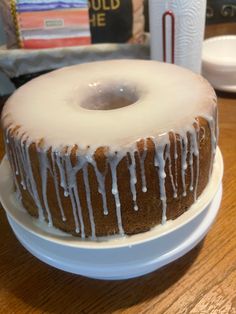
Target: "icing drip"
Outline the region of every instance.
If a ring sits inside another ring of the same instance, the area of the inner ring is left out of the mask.
[[[78,233],[80,232],[80,230],[77,214],[76,208],[75,197],[74,188],[70,187],[69,188],[69,193],[72,206],[74,219],[75,223],[75,232]]]
[[[70,151],[69,149],[63,158],[62,156],[62,161],[64,158],[64,162],[66,167],[66,176],[61,164],[59,162],[58,167],[60,168],[61,166],[62,180],[62,186],[64,186],[65,190],[64,196],[68,197],[69,195],[72,206],[75,225],[75,229],[76,233],[82,232],[81,233],[81,237],[84,238],[85,236],[84,230],[84,226],[82,214],[80,202],[78,192],[78,188],[77,184],[76,175],[78,170],[81,169],[81,165],[78,163],[73,169],[70,156],[71,149]],[[57,160],[60,161],[61,157]],[[79,220],[78,222],[78,218],[79,216]]]
[[[165,170],[165,163],[164,152],[165,146],[161,144],[162,145],[158,145],[156,141],[154,141],[155,147],[155,164],[158,168],[159,185],[160,189],[160,199],[162,203],[162,224],[164,224],[165,223],[167,219],[166,215],[167,203],[166,193],[165,182],[166,175]]]
[[[83,175],[85,187],[86,193],[87,204],[89,213],[90,223],[91,225],[92,239],[95,239],[96,237],[95,224],[93,214],[93,210],[91,200],[91,196],[89,183],[88,176],[88,165],[89,164],[85,163],[82,169],[83,169]]]
[[[196,177],[195,182],[194,197],[194,201],[198,200],[197,199],[197,192],[199,177],[199,170],[200,172],[199,165],[199,147],[200,143],[199,138],[199,131],[200,131],[199,127],[199,123],[197,121],[195,129],[195,136],[193,138],[193,142],[194,154],[196,158]]]
[[[43,200],[45,207],[47,215],[48,221],[49,226],[52,226],[52,218],[48,203],[47,192],[47,175],[49,167],[49,164],[47,158],[47,153],[44,151],[40,151],[38,155],[39,157],[40,168],[42,185],[42,192]],[[28,150],[27,148],[27,154],[29,158]]]
[[[26,188],[23,176],[21,167],[17,158],[18,153],[17,150],[17,146],[15,145],[11,145],[12,157],[15,167],[15,172],[16,176],[20,176],[22,179],[21,184],[23,188],[23,189],[27,189]]]
[[[147,149],[145,144],[144,149],[144,150],[141,155],[140,153],[138,154],[140,162],[141,175],[142,185],[142,192],[147,192],[146,176],[145,173],[145,161],[147,154]]]
[[[45,218],[43,210],[41,203],[36,186],[36,184],[32,170],[31,159],[30,161],[29,150],[30,145],[24,136],[20,139],[13,137],[10,141],[9,137],[10,127],[5,135],[6,139],[5,144],[6,142],[6,151],[10,162],[14,170],[13,177],[17,191],[17,194],[20,199],[22,198],[19,185],[16,176],[19,176],[19,179],[24,190],[28,190],[29,193],[33,199],[38,209],[39,220],[44,220]],[[49,221],[49,225],[51,222],[51,217],[50,213],[48,217]],[[13,145],[10,144],[11,140],[12,142]],[[11,151],[13,148],[13,152]]]
[[[29,192],[34,199],[34,196],[30,186],[29,181],[27,177],[27,167],[25,166],[26,162],[24,156],[23,152],[22,154],[23,147],[22,149],[23,142],[22,144],[21,140],[13,139],[14,145],[11,146],[15,146],[16,152],[16,157],[18,161],[19,168],[21,169],[20,174],[20,183],[24,190],[28,189]],[[23,166],[21,167],[20,168],[20,163]]]
[[[85,238],[85,232],[83,219],[81,207],[80,201],[79,197],[78,192],[77,182],[75,180],[75,185],[72,189],[72,195],[74,196],[77,208],[78,215],[79,217],[80,225],[81,237],[84,238]]]
[[[98,185],[98,191],[101,195],[102,197],[103,207],[103,211],[104,215],[108,215],[109,213],[107,205],[106,193],[105,184],[105,179],[107,172],[107,167],[105,173],[101,173],[98,168],[96,160],[92,157],[91,156],[88,160],[88,162],[92,164],[94,168],[97,179]]]
[[[62,164],[58,163],[60,164],[59,168],[61,168],[62,172],[62,179],[61,186],[64,187],[64,196],[67,197],[69,196],[71,202],[73,213],[75,225],[75,232],[79,234],[80,230],[78,218],[76,210],[75,199],[73,191],[74,185],[75,187],[75,181],[76,183],[74,172],[71,163],[70,157],[68,153],[66,153],[64,157],[63,159],[62,157],[62,163],[64,158],[65,168],[64,168]],[[65,178],[65,174],[64,169],[66,169],[66,173],[67,175]],[[63,181],[66,180],[67,178],[67,181]]]
[[[66,219],[63,207],[61,201],[59,189],[58,178],[56,169],[54,153],[51,151],[52,168],[53,173],[52,177],[53,175],[54,184],[56,192],[56,195],[61,214],[61,217],[64,222],[66,221]]]
[[[214,158],[216,150],[217,138],[216,130],[215,121],[213,117],[208,117],[208,119],[207,120],[210,128],[211,136],[211,162],[209,170],[209,178],[210,180],[211,173],[212,171]]]
[[[172,133],[174,142],[174,158],[175,162],[174,163],[175,176],[175,180],[176,194],[178,191],[178,180],[177,165],[178,156],[177,149],[177,144],[176,135],[173,131]]]
[[[9,156],[11,159],[12,164],[14,168],[14,171],[17,177],[19,174],[19,169],[18,165],[17,158],[15,150],[15,146],[14,145],[10,148],[12,149],[8,149],[9,140],[8,135],[9,137],[9,132],[8,129],[5,133],[5,149],[8,154],[6,155],[11,154],[11,156]]]
[[[16,189],[16,192],[17,198],[21,200],[22,198],[21,194],[20,189],[17,178],[16,176],[20,174],[19,173],[16,169],[15,171],[14,164],[17,168],[16,156],[13,151],[13,154],[10,148],[9,150],[9,142],[8,135],[8,131],[5,132],[4,142],[5,146],[5,150],[7,154],[7,156],[11,165],[13,165],[13,178]],[[14,149],[13,150],[14,152]]]
[[[116,208],[117,221],[119,232],[120,235],[124,235],[124,231],[122,221],[121,210],[121,206],[118,188],[117,181],[117,167],[119,163],[123,156],[117,152],[115,155],[115,156],[109,158],[109,162],[111,170],[112,178],[112,194],[114,195]]]
[[[31,162],[29,154],[29,148],[30,144],[29,144],[26,139],[26,143],[24,145],[24,140],[23,138],[21,139],[22,143],[20,143],[21,150],[22,162],[24,166],[25,169],[24,169],[26,180],[28,186],[28,190],[33,198],[39,210],[39,219],[41,220],[45,220],[45,218],[43,210],[38,193],[36,184],[33,173],[32,168]],[[50,224],[50,219],[49,222]]]
[[[63,169],[65,169],[64,165],[65,163],[63,159],[57,151],[56,154],[56,162],[59,170],[60,176],[60,185],[64,190],[64,196],[67,197],[69,195],[66,182],[65,170]]]
[[[138,209],[137,200],[136,183],[137,183],[136,170],[135,152],[131,152],[130,154],[131,162],[128,167],[130,174],[130,187],[132,195],[132,197],[134,204],[134,210],[137,211]]]
[[[200,134],[201,132],[200,143],[205,137],[205,128],[204,127],[200,127]]]
[[[170,177],[173,191],[173,197],[176,198],[177,196],[177,189],[175,185],[173,176],[172,171],[172,163],[170,153],[170,143],[167,143],[166,146],[166,151],[165,153],[166,157],[165,157],[168,162],[169,162],[168,167]]]
[[[194,148],[193,144],[194,146],[194,140],[193,138],[195,133],[191,132],[190,135],[190,153],[189,158],[190,174],[191,178],[189,190],[192,191],[193,191],[193,182],[194,178],[193,167],[193,160]]]
[[[181,138],[181,175],[182,179],[183,193],[182,195],[185,197],[187,195],[186,190],[186,182],[185,178],[187,166],[187,158],[188,144],[188,140],[187,135],[183,134],[185,135]]]

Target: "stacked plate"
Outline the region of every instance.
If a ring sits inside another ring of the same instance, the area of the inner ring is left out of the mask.
[[[202,72],[203,76],[207,78],[214,87],[219,90],[230,92],[236,92],[236,35],[228,35],[224,36],[213,37],[208,39],[204,41],[203,45],[202,64]]]
[[[223,160],[219,148],[217,152],[211,179],[207,187],[197,201],[191,207],[188,211],[174,221],[169,221],[164,225],[159,226],[145,233],[120,238],[120,237],[101,238],[96,241],[87,240],[83,241],[49,226],[45,222],[41,222],[29,216],[16,198],[13,188],[11,173],[8,162],[5,157],[0,166],[0,199],[2,204],[5,209],[9,222],[16,236],[23,246],[35,256],[46,263],[60,269],[77,274],[99,279],[125,279],[140,276],[153,271],[185,254],[201,241],[206,234],[213,223],[219,209],[222,193]]]

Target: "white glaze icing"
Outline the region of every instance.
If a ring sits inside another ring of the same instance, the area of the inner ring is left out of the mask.
[[[42,194],[43,198],[44,206],[46,210],[48,221],[49,225],[52,225],[52,218],[50,209],[48,204],[47,189],[48,173],[49,165],[48,161],[47,154],[46,152],[41,150],[38,154],[39,158],[40,170],[40,176],[42,183]],[[29,156],[28,151],[27,152],[27,156]],[[30,164],[30,161],[29,162]]]
[[[137,181],[136,172],[136,168],[135,153],[131,153],[130,156],[131,162],[128,167],[129,168],[130,176],[130,187],[132,195],[133,202],[134,204],[134,210],[138,211],[137,198],[136,185]]]
[[[84,163],[83,170],[83,175],[86,192],[87,205],[88,207],[90,221],[91,227],[91,234],[92,238],[94,238],[96,237],[95,222],[94,223],[93,209],[91,201],[91,196],[89,184],[88,175],[88,164],[86,163]]]
[[[85,238],[85,230],[76,176],[82,170],[92,239],[96,237],[96,226],[91,198],[90,185],[88,175],[88,164],[92,165],[97,179],[98,191],[101,195],[104,215],[109,215],[106,198],[105,179],[108,171],[101,173],[94,158],[94,153],[98,147],[108,147],[107,158],[107,169],[110,168],[112,179],[112,193],[114,197],[119,234],[124,235],[121,204],[117,176],[117,168],[121,160],[129,154],[130,160],[128,167],[130,175],[130,188],[135,212],[138,211],[136,186],[137,182],[135,152],[139,158],[142,184],[142,191],[147,193],[148,185],[145,172],[145,161],[147,154],[146,139],[151,137],[155,146],[155,163],[160,190],[160,199],[162,203],[162,223],[166,222],[167,201],[165,183],[166,174],[165,167],[167,159],[169,164],[168,170],[173,191],[173,197],[180,197],[177,179],[177,162],[179,157],[177,151],[177,142],[180,141],[181,159],[181,176],[184,198],[187,194],[185,178],[187,168],[189,164],[191,179],[189,190],[193,192],[196,201],[199,172],[199,126],[195,118],[199,115],[208,121],[211,132],[211,161],[210,174],[213,163],[218,134],[215,123],[216,109],[215,93],[203,78],[184,69],[171,65],[150,61],[119,60],[115,61],[99,62],[70,67],[62,69],[36,79],[19,89],[8,101],[4,109],[2,117],[3,125],[6,129],[6,148],[11,140],[8,131],[19,125],[18,138],[14,139],[16,152],[5,149],[15,170],[16,177],[20,177],[22,186],[27,189],[37,205],[40,219],[45,219],[45,212],[49,223],[53,223],[47,197],[47,183],[48,171],[53,176],[58,205],[61,213],[62,221],[66,221],[65,213],[61,202],[59,182],[64,191],[64,196],[70,198],[75,225],[75,231]],[[108,85],[120,97],[125,90],[129,90],[137,96],[138,100],[133,104],[122,108],[111,110],[91,110],[81,107],[91,95],[97,97],[106,90]],[[29,156],[29,146],[32,141],[36,143],[43,138],[44,152],[51,148],[52,167],[45,152],[40,155],[40,169],[42,180],[42,190],[43,206],[40,200],[33,175],[31,162]],[[75,144],[78,148],[76,165],[72,166],[70,153]],[[174,152],[174,165],[171,161],[169,132],[173,134]],[[140,139],[144,139],[144,151],[139,153],[136,144]],[[196,174],[194,177],[193,164],[194,156],[196,160]],[[62,151],[64,147],[68,147],[66,154]],[[57,171],[61,177],[57,179]],[[178,141],[175,134],[178,134]],[[18,182],[15,177],[17,187]]]
[[[69,152],[67,151],[63,157],[60,158],[64,161],[65,169],[61,164],[60,167],[62,170],[63,174],[62,175],[63,180],[65,180],[62,184],[64,187],[64,193],[65,197],[70,197],[71,204],[72,206],[74,219],[75,225],[75,232],[79,234],[80,230],[75,201],[75,193],[74,193],[76,185],[76,179],[71,162]]]
[[[199,166],[199,141],[200,143],[199,134],[199,125],[197,122],[195,130],[195,136],[193,137],[194,149],[194,154],[196,157],[196,177],[195,182],[194,197],[195,202],[197,199],[197,190],[198,186],[199,172],[200,171]]]
[[[182,158],[181,163],[182,164],[181,171],[182,180],[183,192],[183,196],[186,196],[186,186],[185,179],[187,167],[187,161],[188,145],[187,134],[184,134],[181,140],[181,160]]]
[[[98,186],[98,191],[102,196],[103,207],[103,211],[104,215],[108,215],[109,211],[107,206],[106,193],[105,184],[105,180],[107,173],[107,166],[104,173],[101,173],[99,170],[96,162],[93,155],[93,152],[90,152],[90,153],[87,157],[88,162],[93,165],[95,173],[97,178]]]
[[[177,145],[176,134],[172,132],[173,139],[174,145],[174,161],[175,165],[174,163],[175,178],[176,194],[176,198],[177,196],[178,186],[178,182],[177,167],[178,154],[177,149]]]
[[[93,151],[96,147],[107,146],[114,151],[121,146],[131,146],[138,138],[145,138],[168,132],[172,129],[175,133],[182,134],[182,125],[190,125],[200,113],[212,117],[214,108],[213,101],[214,95],[211,88],[203,78],[187,70],[174,65],[158,63],[154,61],[136,60],[115,60],[103,62],[97,62],[64,68],[39,77],[18,89],[8,101],[3,113],[5,125],[13,124],[22,126],[21,131],[28,133],[33,141],[38,142],[41,138],[45,138],[45,145],[57,149],[61,146],[72,146],[76,144],[82,149],[86,149],[88,144]],[[107,86],[113,89],[114,93],[121,94],[120,90],[125,87],[135,89],[140,98],[135,103],[129,106],[113,110],[89,110],[79,106],[92,94],[99,96]]]
[[[189,161],[190,171],[191,179],[189,189],[191,191],[193,191],[194,185],[193,186],[194,181],[193,183],[194,177],[193,166],[193,162],[194,146],[194,142],[193,135],[191,132],[190,137],[190,144]]]
[[[15,169],[15,172],[13,176],[14,183],[16,188],[17,197],[21,200],[22,197],[21,194],[20,188],[18,182],[17,177],[19,174],[17,160],[15,152],[13,151],[13,154],[9,146],[9,138],[8,136],[9,130],[6,130],[5,132],[4,141],[5,147],[5,151],[9,160],[10,163],[13,167],[13,173]],[[12,149],[14,150],[15,148]]]
[[[61,201],[61,199],[59,189],[58,177],[57,175],[56,164],[55,159],[54,152],[51,151],[52,168],[53,174],[52,174],[54,182],[54,184],[56,192],[57,199],[61,214],[61,217],[63,221],[66,221],[66,217],[64,211]]]
[[[141,173],[142,187],[142,192],[146,193],[147,191],[146,175],[145,172],[145,161],[147,154],[146,140],[144,140],[144,150],[141,155],[140,152],[138,155],[139,157]]]
[[[173,191],[173,197],[176,198],[177,196],[177,188],[175,184],[172,170],[172,162],[170,154],[170,143],[167,143],[166,146],[166,157],[165,157],[169,164],[168,169],[171,181],[171,183]]]
[[[117,223],[120,235],[124,235],[124,231],[123,227],[121,210],[121,206],[119,194],[117,178],[117,167],[119,164],[119,163],[123,157],[122,153],[120,153],[116,151],[113,156],[109,158],[109,162],[111,170],[112,180],[112,193],[114,196],[116,209],[117,219]]]
[[[165,184],[166,173],[165,170],[165,165],[166,161],[164,157],[164,152],[166,145],[164,144],[159,145],[159,143],[155,140],[154,139],[155,149],[155,166],[157,167],[158,171],[159,182],[160,194],[160,199],[162,203],[162,224],[164,224],[165,223],[167,218],[166,216],[167,202]],[[166,138],[168,135],[167,133],[167,135]]]
[[[39,217],[40,220],[44,220],[45,216],[44,212],[38,192],[37,187],[35,180],[34,174],[33,173],[31,161],[29,153],[30,141],[23,136],[19,141],[19,139],[15,139],[16,142],[18,142],[19,153],[18,157],[21,158],[21,163],[23,166],[24,172],[22,182],[23,180],[26,182],[26,186],[28,191],[31,195],[31,196],[34,200],[36,205],[37,205]],[[50,225],[52,222],[50,212],[48,216],[49,222]]]

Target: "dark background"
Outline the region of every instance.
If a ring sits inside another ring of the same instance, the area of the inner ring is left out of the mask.
[[[207,5],[206,24],[208,24],[229,23],[236,22],[236,0],[209,0],[207,1]],[[145,6],[144,5],[145,23],[145,31],[149,31],[148,7],[148,0],[144,0]]]

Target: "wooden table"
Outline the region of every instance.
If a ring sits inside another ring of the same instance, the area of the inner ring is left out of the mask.
[[[42,263],[26,251],[16,239],[7,222],[4,211],[0,208],[0,313],[52,313],[95,314],[118,313],[140,314],[177,313],[232,314],[236,313],[236,100],[236,96],[221,94],[219,98],[219,113],[220,135],[219,145],[223,154],[225,167],[223,183],[224,192],[221,208],[217,219],[208,235],[198,246],[182,258],[155,272],[137,279],[113,282],[92,280],[60,271]],[[3,145],[0,133],[0,159],[3,155]],[[209,27],[207,35],[212,35],[215,29]]]

